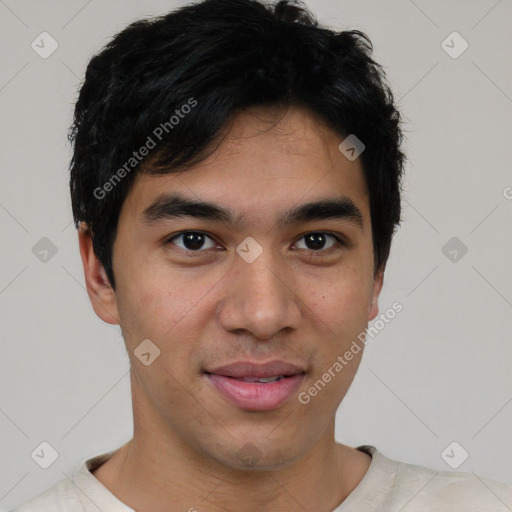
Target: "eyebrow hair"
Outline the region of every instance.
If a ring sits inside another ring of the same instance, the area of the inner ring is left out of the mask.
[[[190,217],[221,222],[232,225],[239,224],[243,215],[235,215],[229,210],[215,203],[193,200],[175,193],[161,195],[141,213],[144,224],[151,225],[164,220],[182,217]],[[356,225],[363,231],[363,216],[360,210],[351,199],[342,196],[326,198],[320,200],[299,205],[288,210],[280,215],[277,220],[279,225],[284,226],[317,220],[344,219]]]

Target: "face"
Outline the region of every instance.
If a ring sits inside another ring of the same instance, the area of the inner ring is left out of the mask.
[[[238,115],[226,139],[212,155],[189,171],[161,176],[138,174],[122,209],[112,255],[117,290],[96,292],[93,304],[98,315],[109,323],[120,323],[131,362],[135,433],[152,432],[183,443],[210,458],[230,467],[256,466],[275,470],[306,454],[326,433],[360,363],[361,350],[353,358],[312,394],[307,391],[343,356],[377,312],[377,300],[383,281],[379,271],[374,279],[372,237],[368,196],[359,158],[351,162],[337,149],[342,138],[302,109],[295,107],[273,119],[270,112],[252,109]],[[212,204],[224,211],[206,207],[185,210],[176,198]],[[137,357],[137,346],[149,338],[150,346],[145,366]],[[332,207],[301,209],[304,204],[333,200]]]

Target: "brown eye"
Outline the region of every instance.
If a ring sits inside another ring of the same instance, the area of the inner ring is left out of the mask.
[[[304,240],[306,245],[303,249],[314,252],[322,252],[332,248],[337,244],[339,245],[343,245],[340,239],[336,236],[332,234],[324,232],[312,232],[302,236],[300,240]],[[328,239],[335,240],[331,244]],[[328,245],[326,248],[326,243]],[[298,247],[301,249],[303,247]]]
[[[212,248],[217,246],[213,239],[204,233],[196,231],[186,231],[173,236],[165,243],[172,243],[181,249],[186,251],[199,252],[203,249],[207,249]],[[212,241],[210,247],[205,247],[205,242],[208,240]],[[180,244],[173,241],[180,240]]]

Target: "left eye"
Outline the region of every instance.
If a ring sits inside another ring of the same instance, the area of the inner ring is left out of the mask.
[[[310,246],[304,249],[317,252],[322,249],[329,249],[337,244],[335,243],[341,244],[341,240],[335,235],[323,232],[312,232],[302,236],[299,240],[305,239],[306,244]],[[326,242],[326,237],[329,237],[335,241],[328,247],[324,247]]]
[[[213,248],[217,245],[212,238],[204,233],[196,231],[186,231],[173,236],[169,239],[168,239],[166,243],[174,243],[175,240],[181,240],[181,245],[176,243],[177,246],[186,251],[201,252],[200,249],[209,249]],[[323,232],[312,232],[302,236],[299,240],[304,240],[307,247],[298,247],[299,249],[303,249],[315,252],[319,252],[323,249],[324,250],[329,249],[338,243],[338,244],[342,244],[341,240],[335,235]],[[204,247],[205,239],[209,239],[211,243],[210,247]],[[334,241],[327,247],[325,247],[328,237]]]

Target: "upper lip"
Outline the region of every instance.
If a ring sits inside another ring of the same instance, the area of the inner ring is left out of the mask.
[[[276,360],[265,363],[256,363],[249,361],[241,361],[222,366],[211,370],[207,370],[206,373],[237,378],[244,377],[260,377],[265,378],[275,376],[288,376],[306,373],[303,368],[294,364],[280,360]]]

